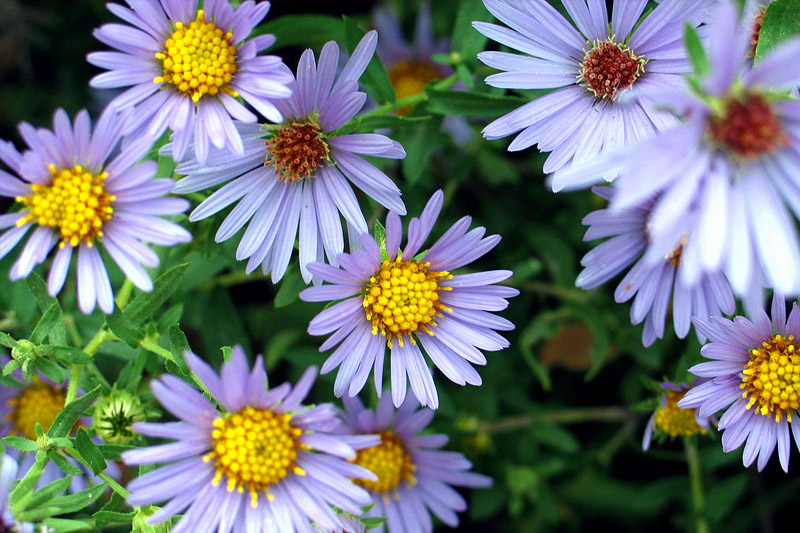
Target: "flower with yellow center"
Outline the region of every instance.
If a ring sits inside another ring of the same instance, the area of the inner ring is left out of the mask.
[[[677,406],[678,401],[683,398],[684,393],[676,391],[668,391],[666,397],[664,404],[656,410],[655,417],[655,424],[656,428],[673,438],[707,433],[707,428],[703,428],[697,423],[695,409],[683,409]]]
[[[791,422],[793,412],[800,408],[800,351],[794,337],[777,335],[762,343],[761,347],[750,350],[750,359],[745,366],[740,387],[743,391],[742,397],[748,399],[747,409],[752,409],[764,416],[773,416],[778,423],[784,416]]]
[[[75,247],[83,242],[92,247],[96,238],[103,236],[103,225],[111,219],[114,210],[111,204],[117,197],[105,192],[103,184],[108,176],[107,172],[93,173],[78,165],[68,169],[58,169],[52,163],[49,167],[52,182],[48,185],[38,184],[31,184],[32,194],[29,196],[18,196],[15,200],[28,208],[28,214],[17,221],[17,227],[32,222],[44,226],[56,228],[61,236],[60,247],[68,245]]]
[[[379,478],[375,481],[360,479],[354,479],[355,483],[374,493],[380,493],[386,501],[391,494],[396,500],[397,496],[396,489],[403,482],[408,488],[412,487],[417,483],[414,473],[418,468],[412,463],[411,457],[405,449],[401,438],[393,432],[387,430],[380,433],[381,444],[366,449],[358,450],[354,463],[374,473]]]
[[[414,60],[404,60],[397,63],[389,69],[388,74],[397,99],[402,99],[422,93],[430,82],[441,79],[439,71],[430,64],[424,61]],[[414,106],[407,106],[397,110],[397,113],[402,116],[408,115]]]
[[[153,79],[154,83],[169,83],[196,102],[205,96],[213,96],[221,92],[235,97],[239,95],[229,86],[237,69],[236,62],[236,47],[232,44],[233,32],[224,32],[212,22],[206,22],[204,10],[198,10],[196,20],[186,26],[181,22],[175,22],[175,30],[164,44],[164,51],[156,53],[155,57],[162,62],[163,75]]]
[[[403,336],[407,336],[412,343],[416,343],[412,335],[418,332],[435,335],[429,327],[436,326],[435,318],[442,315],[440,311],[452,312],[451,309],[439,302],[439,290],[449,291],[451,287],[440,287],[439,281],[453,277],[447,272],[438,272],[428,269],[430,264],[417,261],[403,261],[399,255],[394,261],[385,260],[381,263],[380,270],[368,280],[363,301],[366,317],[372,324],[372,335],[379,333],[387,339],[387,344],[391,349],[393,339],[397,339],[400,345],[404,345]]]
[[[64,407],[65,401],[65,395],[59,387],[45,383],[41,378],[35,376],[30,384],[22,389],[20,393],[7,401],[8,411],[4,420],[11,423],[11,433],[32,440],[37,440],[35,429],[37,422],[41,427],[43,432],[47,432],[55,419]]]

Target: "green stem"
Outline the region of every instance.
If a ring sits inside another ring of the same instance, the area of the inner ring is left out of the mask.
[[[70,369],[70,377],[66,396],[65,401],[65,406],[71,402],[76,398],[78,387],[78,383],[83,369],[83,365],[72,365]]]
[[[47,465],[48,459],[44,451],[39,450],[36,455],[35,462],[27,473],[17,485],[11,493],[9,499],[12,509],[12,514],[19,516],[24,509],[27,502],[32,495],[35,488]]]
[[[377,108],[370,112],[358,117],[360,119],[372,116],[385,114],[388,112],[406,107],[413,106],[426,101],[429,99],[427,92],[424,91],[417,94],[391,102]],[[459,81],[458,75],[454,74],[434,84],[433,88],[437,90],[442,90],[447,88]]]
[[[140,347],[157,355],[158,355],[171,362],[177,364],[172,353],[168,350],[152,342],[146,340],[142,340],[139,344]]]
[[[108,486],[115,492],[125,499],[129,498],[130,492],[128,491],[112,478],[105,472],[101,472],[96,475],[108,484]],[[65,452],[91,470],[91,465],[82,457],[78,451],[72,448],[66,448],[62,448]]]
[[[100,346],[105,342],[116,338],[114,334],[102,327],[97,332],[87,345],[82,349],[86,354],[93,356]],[[72,365],[70,369],[70,378],[65,401],[65,405],[74,400],[77,396],[78,384],[80,377],[85,365]]]
[[[117,295],[116,299],[116,303],[118,307],[122,310],[127,304],[132,294],[133,284],[127,277],[124,283]]]
[[[116,337],[110,332],[103,327],[102,327],[82,350],[87,354],[93,356],[95,353],[103,343]]]
[[[705,501],[702,483],[702,472],[698,452],[695,444],[684,438],[684,445],[685,455],[689,471],[693,509],[695,515],[696,527],[697,533],[709,533],[709,525],[705,516]]]
[[[538,423],[561,424],[568,424],[592,422],[613,422],[630,420],[635,417],[634,413],[627,409],[615,406],[604,407],[569,409],[506,418],[493,422],[482,422],[478,424],[477,431],[492,433],[510,431],[526,428]]]

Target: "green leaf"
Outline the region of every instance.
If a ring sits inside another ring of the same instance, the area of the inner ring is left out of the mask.
[[[184,375],[187,376],[191,375],[190,370],[186,364],[184,358],[184,351],[191,351],[186,335],[181,329],[179,324],[174,324],[169,327],[168,331],[170,350],[179,368]]]
[[[272,20],[258,27],[253,31],[251,35],[266,34],[273,34],[276,38],[275,48],[292,46],[309,47],[319,49],[328,41],[342,41],[344,36],[341,19],[327,15],[305,14],[301,15],[285,15]]]
[[[404,145],[407,155],[402,161],[402,167],[404,175],[409,184],[416,183],[421,177],[427,167],[429,158],[434,148],[438,144],[435,139],[439,135],[443,117],[437,117],[422,124],[413,130],[408,131],[409,134]]]
[[[32,496],[26,503],[26,509],[33,509],[53,499],[58,495],[64,492],[70,486],[71,478],[65,476],[64,478],[58,479],[36,490]]]
[[[50,379],[59,383],[62,383],[64,379],[64,374],[61,367],[46,359],[39,357],[34,360],[34,366],[38,369]]]
[[[46,310],[39,321],[31,334],[30,339],[34,344],[38,345],[43,343],[45,339],[50,333],[57,323],[62,320],[62,313],[60,305],[56,301]]]
[[[101,453],[103,457],[106,461],[117,461],[121,460],[121,454],[125,451],[137,448],[135,446],[107,444],[103,444],[97,447]]]
[[[92,357],[80,349],[68,346],[54,346],[53,358],[65,365],[76,364],[81,365],[85,365],[89,364],[93,361]]]
[[[684,28],[684,44],[688,52],[690,61],[692,65],[695,74],[699,77],[705,77],[710,70],[708,58],[704,49],[698,33],[692,25],[687,22]]]
[[[67,533],[75,531],[89,531],[93,529],[91,525],[83,521],[58,518],[48,518],[41,523],[46,526],[48,531],[56,531],[60,533]]]
[[[472,26],[472,22],[476,21],[491,22],[493,17],[484,6],[482,1],[462,1],[459,2],[451,40],[451,50],[458,53],[463,61],[477,63],[477,54],[485,49],[487,38]]]
[[[123,312],[115,305],[113,314],[106,316],[106,324],[111,331],[131,348],[136,349],[141,341],[144,337],[144,331],[136,327],[128,320]]]
[[[0,345],[10,349],[15,347],[17,345],[17,341],[12,337],[6,333],[0,331]]]
[[[15,449],[22,451],[33,451],[37,450],[37,446],[36,442],[22,437],[11,436],[2,438],[2,441],[9,446]]]
[[[386,248],[386,232],[385,228],[379,220],[376,220],[374,226],[373,233],[375,240],[380,248],[382,261],[388,259],[388,254]]]
[[[58,509],[59,514],[65,514],[75,512],[84,508],[96,501],[105,491],[107,487],[105,483],[101,483],[76,493],[58,497],[50,505]]]
[[[49,331],[50,339],[53,344],[62,345],[66,344],[66,327],[63,319],[63,315],[60,311],[60,305],[57,299],[49,294],[46,282],[35,272],[31,272],[25,279],[27,285],[34,296],[41,311],[46,314],[54,304],[59,307],[59,316]]]
[[[386,522],[386,518],[382,517],[361,517],[357,519],[362,522],[366,529],[374,529],[382,526]]]
[[[505,114],[525,104],[529,101],[523,98],[506,96],[498,96],[470,91],[441,90],[441,89],[427,88],[429,99],[425,107],[426,111],[442,115],[453,115],[495,117]]]
[[[187,262],[176,266],[161,275],[155,280],[153,290],[148,293],[141,293],[134,298],[126,307],[123,314],[132,324],[137,325],[149,318],[167,301],[177,288],[186,272],[189,265]]]
[[[97,445],[93,443],[87,432],[83,428],[79,428],[75,440],[75,445],[76,449],[89,465],[95,475],[105,470],[107,465],[101,452]]]
[[[372,58],[367,68],[361,77],[360,82],[368,93],[380,104],[395,101],[395,93],[388,75],[382,63],[376,53]],[[346,16],[343,16],[344,38],[348,52],[352,54],[354,50],[365,34],[355,21]]]
[[[756,62],[767,55],[781,43],[791,37],[800,33],[800,0],[776,0],[767,6],[759,34],[755,55]]]
[[[58,415],[47,433],[49,437],[54,438],[66,436],[75,423],[83,414],[86,409],[91,406],[96,397],[100,394],[101,386],[99,385],[83,396],[77,398],[66,405]]]
[[[361,118],[357,130],[363,132],[372,132],[378,129],[382,129],[386,128],[397,129],[412,127],[417,127],[421,123],[431,120],[432,116],[422,116],[412,117],[393,115],[369,115]]]
[[[49,450],[47,453],[48,458],[63,472],[67,475],[72,476],[85,474],[86,473],[56,450]]]
[[[134,512],[125,513],[101,510],[92,515],[99,526],[112,523],[131,523],[135,515]]]
[[[275,308],[281,308],[289,305],[298,299],[299,293],[306,287],[298,267],[290,266],[283,278],[274,301]]]

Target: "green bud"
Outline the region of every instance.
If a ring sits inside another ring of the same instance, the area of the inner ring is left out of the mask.
[[[145,414],[139,398],[125,391],[113,390],[110,396],[101,399],[96,403],[93,416],[93,426],[96,433],[108,444],[128,444],[137,436],[132,428],[133,423],[145,421]]]

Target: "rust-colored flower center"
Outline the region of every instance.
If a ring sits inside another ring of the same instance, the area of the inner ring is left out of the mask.
[[[390,80],[395,92],[397,99],[401,99],[416,95],[424,91],[426,87],[430,82],[441,78],[440,73],[430,64],[423,61],[401,61],[391,67],[388,73]],[[407,115],[413,108],[413,106],[407,106],[396,111],[401,116]]]
[[[615,42],[610,38],[604,41],[597,41],[585,54],[581,67],[578,82],[600,99],[614,99],[618,92],[631,86],[644,72],[645,60],[635,55],[627,46]]]
[[[778,117],[773,110],[771,105],[759,94],[748,93],[739,98],[731,97],[725,103],[724,113],[721,117],[711,116],[709,120],[708,132],[713,142],[723,149],[745,159],[754,159],[788,145],[788,141]]]
[[[272,166],[279,179],[291,182],[308,178],[313,176],[316,170],[324,161],[329,159],[329,148],[324,139],[320,126],[310,119],[305,122],[295,122],[284,125],[266,141],[267,151],[265,165]]]
[[[403,347],[403,336],[407,335],[414,344],[413,333],[421,331],[434,335],[429,326],[436,326],[434,320],[436,316],[442,316],[440,310],[451,311],[439,301],[439,290],[450,290],[450,287],[439,287],[439,281],[453,277],[447,271],[439,272],[427,270],[430,264],[416,261],[403,261],[398,257],[395,261],[383,260],[379,272],[370,278],[367,284],[363,302],[367,320],[372,322],[374,336],[379,333],[387,338],[388,346],[392,347],[392,340],[396,338]]]
[[[410,456],[404,447],[400,438],[391,431],[384,431],[379,434],[382,444],[366,449],[358,450],[354,463],[374,473],[378,477],[377,481],[354,479],[354,482],[367,490],[378,493],[393,492],[403,481],[410,487],[417,483],[414,474],[417,468],[412,462]]]
[[[35,425],[39,424],[44,432],[48,431],[53,422],[64,406],[65,402],[65,396],[61,388],[44,383],[38,376],[33,379],[30,385],[23,389],[21,393],[7,402],[10,409],[5,419],[13,424],[12,433],[31,440],[37,440]]]
[[[169,83],[196,102],[205,96],[213,96],[221,92],[234,96],[239,95],[229,86],[236,71],[236,47],[232,44],[233,32],[225,33],[212,22],[206,22],[204,11],[199,10],[195,21],[191,22],[187,28],[181,21],[175,24],[175,30],[165,42],[163,52],[156,53],[155,57],[162,62],[163,75],[155,78],[153,83]]]
[[[678,407],[677,403],[683,398],[685,392],[681,391],[668,391],[666,397],[666,404],[657,410],[655,416],[655,424],[656,428],[673,438],[708,432],[703,428],[697,423],[694,409],[685,409]]]
[[[269,501],[273,499],[268,489],[269,485],[279,482],[291,472],[305,476],[305,471],[296,466],[297,450],[303,446],[298,440],[303,433],[301,429],[292,425],[292,416],[285,413],[276,413],[271,410],[247,407],[241,411],[216,419],[213,424],[215,428],[212,432],[213,448],[204,458],[206,462],[213,461],[216,471],[216,475],[212,483],[216,487],[222,478],[226,478],[228,492],[249,490],[252,507],[256,507],[259,494],[264,493]]]
[[[751,37],[751,51],[750,55],[754,57],[755,56],[758,43],[763,22],[764,15],[766,10],[766,6],[762,6],[757,14],[754,19]]]
[[[765,416],[773,416],[777,422],[785,415],[791,423],[791,413],[800,407],[800,347],[792,336],[777,335],[762,343],[761,347],[750,351],[750,359],[744,368],[741,387],[743,391],[742,398],[749,398],[748,409],[755,408],[758,413]]]

